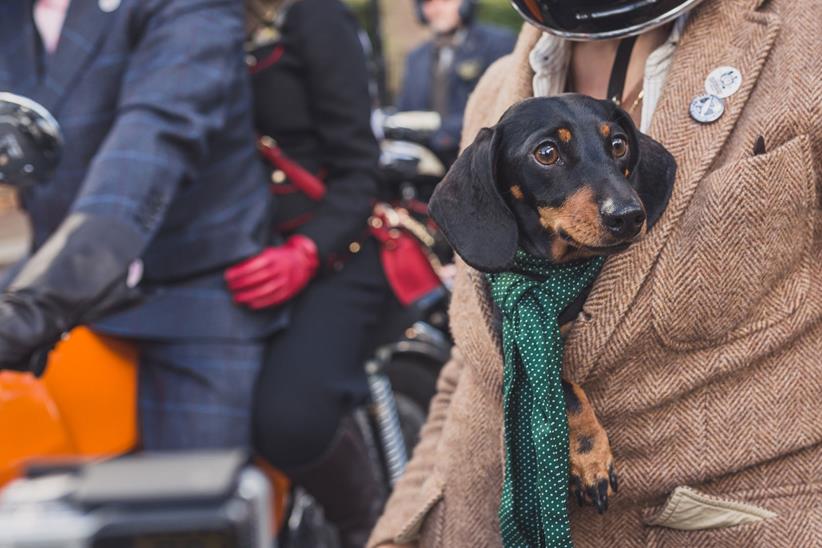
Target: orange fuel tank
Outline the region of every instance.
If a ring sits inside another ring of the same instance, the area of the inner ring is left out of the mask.
[[[120,454],[133,448],[137,444],[136,395],[136,352],[130,344],[95,334],[83,327],[71,332],[51,353],[47,370],[42,379],[36,379],[32,375],[5,371],[0,373],[0,442],[0,486],[19,474],[22,464],[31,459],[70,457],[98,457]]]
[[[74,329],[51,353],[45,374],[40,380],[29,374],[0,371],[0,487],[19,475],[26,462],[50,459],[98,458],[118,455],[133,449],[138,443],[137,418],[137,352],[133,346],[120,340],[95,334],[86,328]],[[273,484],[272,518],[274,531],[283,527],[290,485],[284,475],[258,459],[258,464]]]

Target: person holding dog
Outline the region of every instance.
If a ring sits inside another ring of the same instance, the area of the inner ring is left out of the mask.
[[[415,10],[420,23],[430,28],[434,36],[407,55],[402,88],[396,106],[399,111],[434,111],[440,114],[442,121],[441,128],[430,137],[429,147],[449,166],[457,156],[464,111],[468,98],[485,70],[498,58],[509,53],[513,48],[516,39],[508,30],[475,22],[477,0],[415,0]]]
[[[607,468],[593,467],[607,487],[607,509],[586,492],[569,508],[571,540],[575,546],[814,546],[822,536],[820,467],[822,448],[818,401],[822,400],[822,277],[817,266],[822,258],[822,178],[822,122],[817,100],[822,94],[822,64],[814,52],[821,44],[815,25],[822,15],[820,4],[807,0],[722,0],[616,3],[519,0],[513,2],[526,21],[513,54],[490,67],[468,104],[462,144],[476,147],[508,108],[524,99],[573,91],[618,103],[623,111],[672,154],[678,166],[670,200],[652,231],[625,251],[607,257],[564,341],[563,377],[580,386],[606,433],[609,449],[593,461],[612,458],[619,485],[608,485]],[[456,348],[442,375],[420,442],[368,545],[485,546],[505,544],[499,516],[506,464],[503,440],[503,363],[499,316],[485,275],[460,261],[451,312]],[[515,203],[514,181],[496,179],[502,198]],[[573,249],[574,243],[551,231],[550,237]],[[554,153],[540,148],[533,152],[552,159]]]

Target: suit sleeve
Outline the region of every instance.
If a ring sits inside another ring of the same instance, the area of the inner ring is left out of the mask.
[[[229,119],[226,97],[241,84],[245,74],[242,56],[242,5],[234,0],[182,0],[171,2],[157,0],[141,3],[135,16],[135,26],[139,29],[121,86],[116,120],[92,162],[80,192],[72,207],[74,212],[111,216],[130,223],[142,236],[144,249],[162,224],[166,210],[182,184],[196,184],[198,169],[215,151],[209,149],[210,136],[224,128]]]
[[[303,225],[298,232],[311,238],[316,244],[321,258],[326,258],[330,253],[344,251],[349,242],[362,236],[377,190],[376,171],[379,155],[379,149],[370,126],[370,98],[368,90],[368,73],[365,58],[352,17],[337,0],[302,0],[293,7],[289,16],[300,29],[300,47],[305,60],[309,102],[320,140],[321,163],[327,171],[327,194],[310,221]]]

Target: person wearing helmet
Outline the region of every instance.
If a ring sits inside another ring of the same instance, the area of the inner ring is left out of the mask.
[[[581,384],[607,433],[619,482],[619,493],[610,492],[608,509],[600,516],[584,494],[582,507],[569,502],[570,538],[556,539],[540,519],[529,525],[549,539],[537,546],[815,546],[822,537],[822,490],[818,482],[822,445],[818,403],[822,398],[822,273],[818,266],[822,257],[822,110],[822,57],[818,23],[822,18],[822,4],[814,0],[670,0],[648,1],[514,0],[526,22],[513,53],[490,67],[469,101],[462,143],[471,143],[481,128],[494,125],[507,107],[527,98],[573,91],[616,101],[640,128],[671,151],[678,165],[672,197],[657,225],[641,242],[607,259],[564,343],[563,377]],[[503,361],[499,348],[498,319],[483,275],[459,262],[451,310],[455,347],[452,360],[444,369],[418,446],[369,542],[369,546],[511,546],[498,518],[503,482]],[[593,468],[598,477],[607,478],[607,469]]]
[[[10,270],[0,296],[0,369],[40,370],[45,353],[74,326],[96,320],[93,329],[132,341],[139,351],[138,392],[140,446],[148,451],[250,446],[252,389],[263,358],[265,338],[283,327],[288,319],[283,308],[252,312],[235,304],[221,274],[225,267],[261,252],[269,239],[266,229],[273,203],[254,144],[251,92],[241,50],[243,38],[243,7],[234,0],[141,1],[41,0],[0,5],[0,89],[14,95],[0,95],[0,180],[18,187],[32,230],[31,254]]]
[[[419,22],[432,30],[433,37],[409,53],[407,57],[402,88],[396,106],[399,111],[434,111],[440,114],[442,121],[441,128],[430,138],[429,147],[448,165],[453,162],[458,152],[463,113],[469,96],[482,74],[492,62],[511,51],[515,42],[515,35],[504,29],[474,22],[477,0],[415,0],[416,11]]]

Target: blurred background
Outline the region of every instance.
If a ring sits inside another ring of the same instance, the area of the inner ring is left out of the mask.
[[[404,58],[409,51],[429,36],[429,32],[418,22],[414,12],[414,2],[410,0],[345,0],[357,16],[363,28],[368,31],[373,44],[381,40],[385,62],[386,83],[385,98],[386,104],[392,104],[403,79]],[[0,186],[0,272],[6,268],[24,254],[28,243],[28,228],[24,215],[18,210],[15,196],[11,190]],[[522,24],[520,18],[512,8],[509,0],[479,0],[478,20],[509,28],[516,33]],[[379,37],[375,36],[379,27]]]
[[[389,94],[392,99],[402,83],[403,73],[403,62],[408,52],[430,35],[416,19],[412,0],[377,0],[381,22],[380,26],[386,61],[386,68]],[[517,34],[522,24],[522,20],[511,6],[510,0],[480,0],[477,20],[509,28]],[[374,0],[344,0],[357,15],[363,28],[367,29],[374,41]]]

